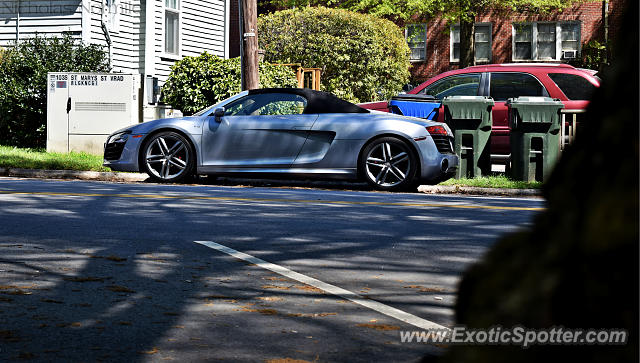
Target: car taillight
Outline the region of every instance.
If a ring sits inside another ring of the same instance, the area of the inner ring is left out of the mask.
[[[427,131],[432,135],[448,135],[447,131],[444,127],[439,125],[434,125],[436,126],[430,126],[426,127]]]

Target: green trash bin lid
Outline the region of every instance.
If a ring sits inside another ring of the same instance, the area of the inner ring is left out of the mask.
[[[564,107],[564,105],[560,100],[547,97],[538,97],[522,96],[517,98],[511,98],[507,100],[506,104],[509,108],[512,115],[509,120],[513,129],[518,123],[554,123],[559,121],[558,111]]]
[[[493,98],[486,96],[447,96],[442,101],[442,103],[445,108],[445,118],[456,120],[483,120],[482,125],[486,124],[491,125],[492,115],[491,109],[495,104]]]

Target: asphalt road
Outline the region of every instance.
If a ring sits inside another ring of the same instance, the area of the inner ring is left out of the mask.
[[[527,226],[544,206],[543,199],[496,198],[337,190],[190,185],[133,184],[0,178],[0,360],[65,361],[215,361],[282,362],[292,359],[324,362],[415,361],[425,354],[438,354],[442,347],[421,343],[401,343],[400,332],[453,324],[456,285],[463,270],[480,257],[500,235]]]

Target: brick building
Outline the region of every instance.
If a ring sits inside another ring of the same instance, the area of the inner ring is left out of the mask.
[[[563,11],[544,15],[536,13],[518,13],[502,11],[489,11],[476,17],[475,32],[475,52],[476,64],[523,62],[571,62],[582,57],[582,48],[593,39],[603,43],[604,35],[605,1],[592,1],[576,5]],[[459,67],[459,28],[457,24],[452,24],[441,18],[434,18],[423,22],[406,24],[405,31],[411,52],[412,72],[412,82],[418,83],[440,73]],[[609,26],[608,39],[615,39],[616,33],[624,8],[624,0],[609,0],[607,14]]]

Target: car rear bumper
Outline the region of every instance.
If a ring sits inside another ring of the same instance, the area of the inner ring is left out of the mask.
[[[438,150],[432,138],[428,136],[426,139],[415,142],[419,152],[421,161],[420,176],[420,181],[428,182],[438,180],[442,181],[447,179],[454,175],[457,170],[459,162],[458,156],[453,153],[443,153]]]
[[[421,172],[420,181],[429,181],[438,180],[442,181],[449,178],[454,175],[458,168],[458,163],[459,161],[457,155],[453,154],[441,154],[440,157],[435,158],[435,163],[427,166],[422,167]],[[448,175],[448,177],[444,177]]]

